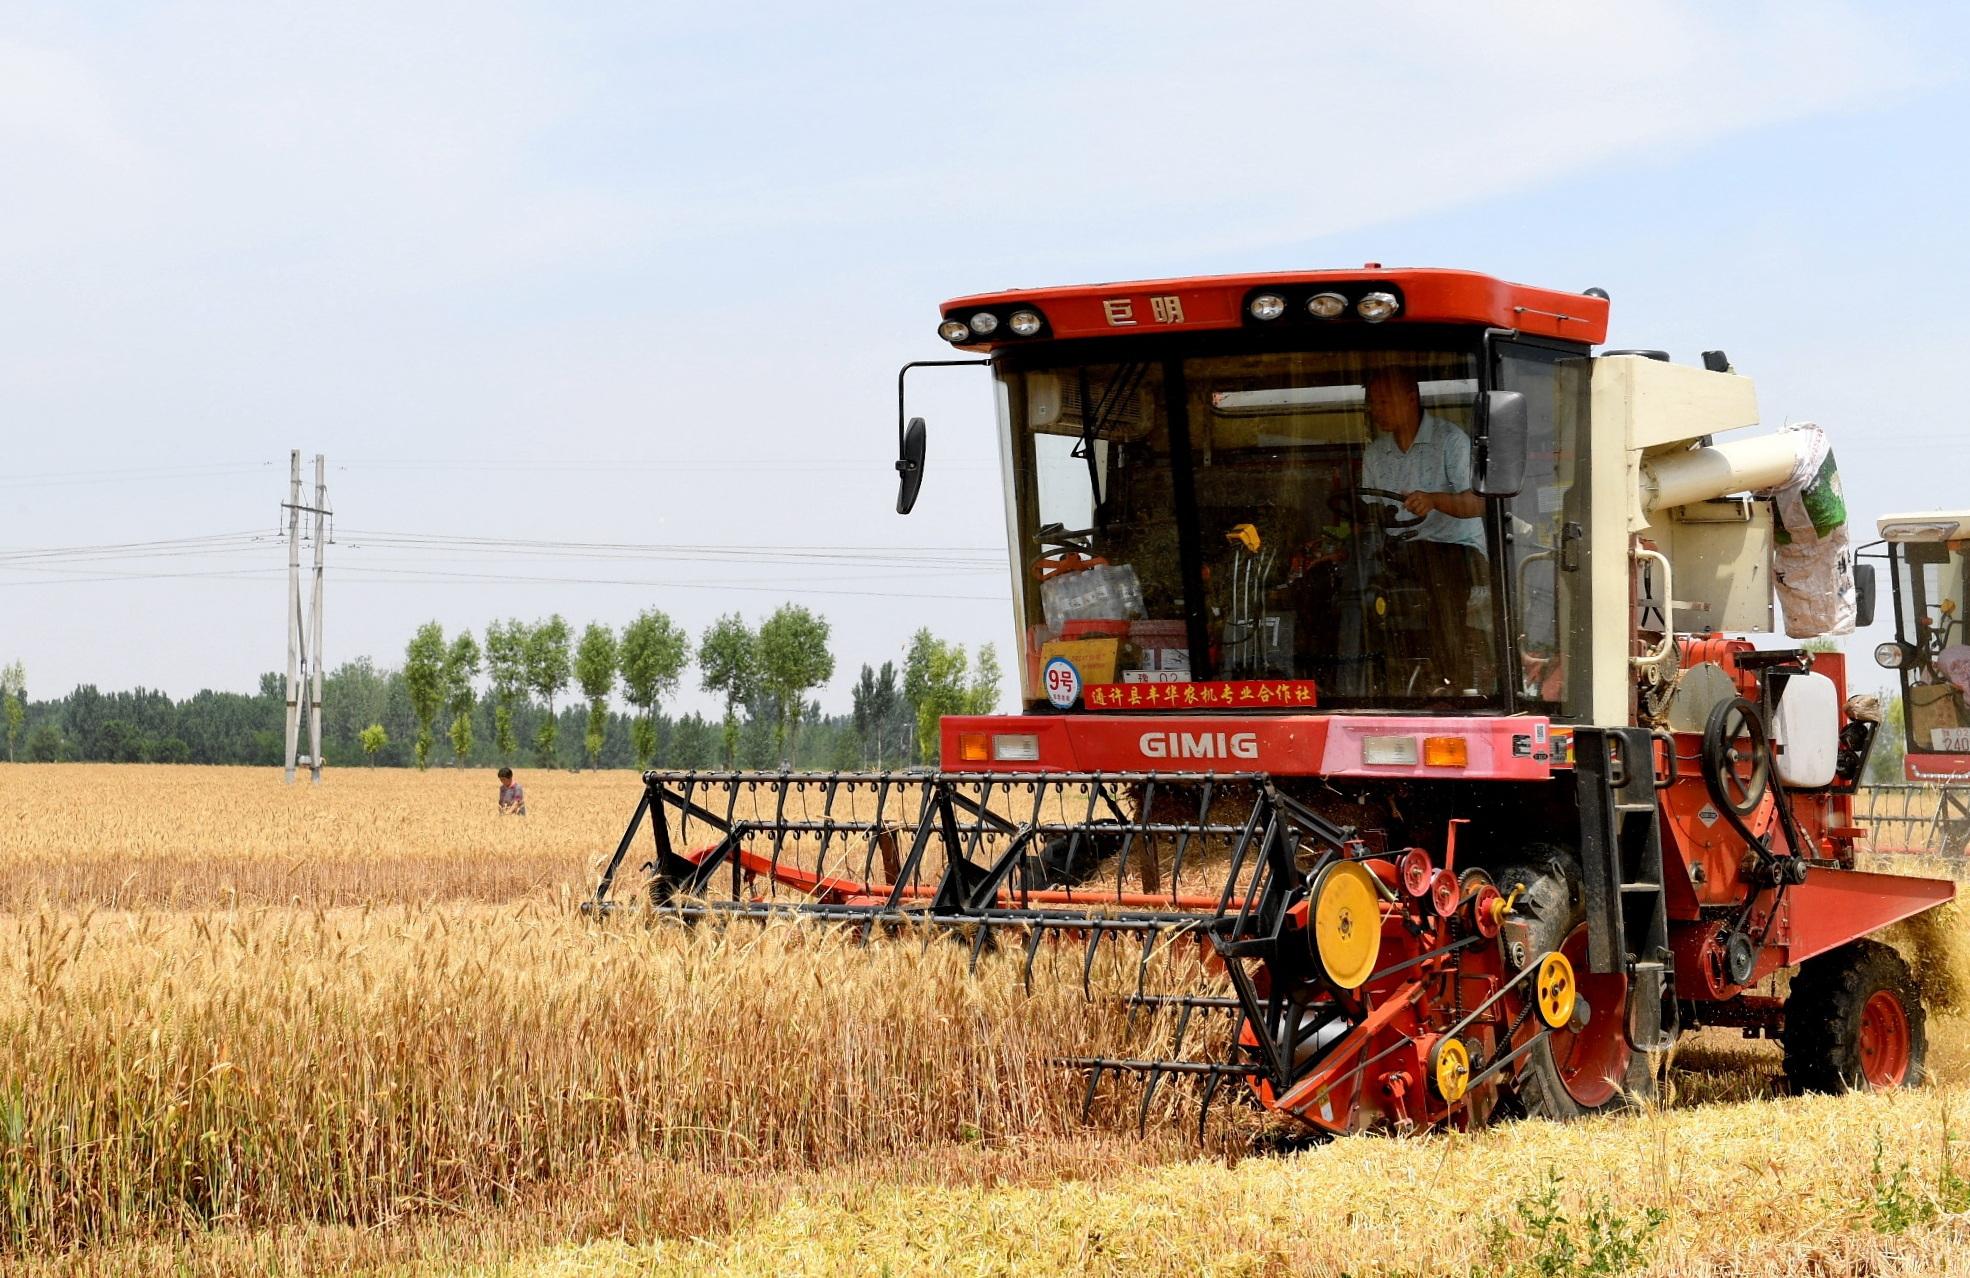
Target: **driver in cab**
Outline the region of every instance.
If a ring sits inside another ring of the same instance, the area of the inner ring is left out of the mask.
[[[1472,490],[1471,440],[1452,423],[1423,411],[1417,379],[1394,367],[1372,371],[1365,383],[1367,416],[1374,432],[1361,457],[1361,486],[1400,494],[1402,509],[1422,521],[1395,534],[1428,591],[1430,636],[1438,673],[1455,691],[1472,687],[1470,602],[1474,588],[1488,580],[1482,518],[1485,500]],[[1385,497],[1367,497],[1385,505],[1395,504]],[[1488,618],[1477,623],[1488,630]]]

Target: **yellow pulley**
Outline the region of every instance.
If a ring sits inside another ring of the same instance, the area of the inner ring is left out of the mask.
[[[1449,1035],[1439,1038],[1430,1050],[1428,1062],[1429,1075],[1438,1096],[1447,1103],[1454,1103],[1463,1098],[1468,1088],[1471,1071],[1469,1050],[1460,1039]]]
[[[1336,861],[1317,878],[1312,893],[1312,927],[1315,952],[1329,978],[1341,989],[1358,989],[1372,974],[1379,956],[1382,920],[1377,887],[1372,873],[1358,862]]]
[[[1558,1030],[1565,1027],[1573,1016],[1577,995],[1577,986],[1571,963],[1563,954],[1556,951],[1547,954],[1541,961],[1535,977],[1536,1005],[1540,1021],[1550,1029]]]

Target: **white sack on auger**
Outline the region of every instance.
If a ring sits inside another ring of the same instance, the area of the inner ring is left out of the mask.
[[[1854,557],[1847,530],[1847,514],[1837,468],[1825,432],[1813,423],[1791,426],[1797,460],[1788,482],[1763,494],[1772,500],[1777,520],[1774,578],[1789,638],[1805,638],[1852,633],[1856,619]]]

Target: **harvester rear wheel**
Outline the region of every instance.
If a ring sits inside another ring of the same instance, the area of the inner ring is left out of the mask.
[[[1528,1052],[1511,1085],[1517,1107],[1530,1117],[1564,1120],[1618,1109],[1652,1099],[1656,1093],[1655,1074],[1647,1054],[1631,1050],[1625,1039],[1626,977],[1587,972],[1585,900],[1577,870],[1567,852],[1549,845],[1533,845],[1528,862],[1508,867],[1497,875],[1498,888],[1508,897],[1521,888],[1511,913],[1502,921],[1508,964],[1515,969],[1553,950],[1567,956],[1575,976],[1578,1000],[1569,1027],[1555,1030]]]
[[[1805,962],[1794,976],[1786,1003],[1783,1039],[1785,1075],[1795,1091],[1834,1092],[1865,1087],[1879,1091],[1923,1082],[1926,1051],[1926,1018],[1919,985],[1900,953],[1880,942],[1862,938]]]

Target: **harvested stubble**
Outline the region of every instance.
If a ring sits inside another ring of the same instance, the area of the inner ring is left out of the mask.
[[[1963,1189],[1938,1189],[1947,1155],[1963,1173],[1967,1151],[1945,1155],[1946,1131],[1961,1139],[1966,1090],[1870,1097],[1810,1097],[1627,1116],[1569,1125],[1528,1123],[1406,1140],[1354,1137],[1285,1158],[1175,1164],[1120,1178],[1014,1186],[848,1184],[792,1195],[780,1207],[717,1237],[627,1243],[616,1238],[537,1250],[467,1271],[485,1278],[634,1275],[1078,1274],[1178,1278],[1201,1274],[1525,1278],[1631,1275],[1661,1278],[1880,1278],[1965,1272],[1970,1226]],[[447,1262],[413,1270],[422,1274],[459,1272]]]
[[[840,931],[780,925],[696,931],[623,919],[597,928],[550,904],[408,911],[38,915],[0,924],[0,1040],[14,1045],[0,1065],[0,1254],[214,1224],[254,1227],[301,1221],[373,1224],[414,1210],[491,1203],[527,1184],[571,1176],[625,1154],[721,1172],[807,1167],[908,1153],[928,1145],[1031,1140],[1078,1130],[1077,1088],[1047,1057],[1120,1043],[1113,1003],[1082,1001],[1078,949],[1043,955],[1033,994],[1024,992],[1016,957],[987,962],[970,978],[962,946],[901,941],[862,948]],[[1134,972],[1111,948],[1102,978],[1117,982]]]

